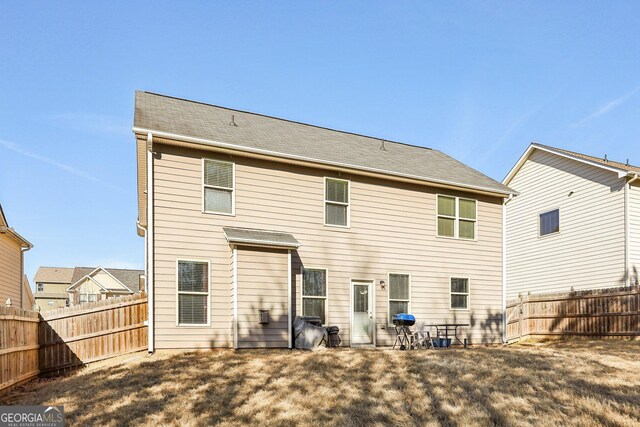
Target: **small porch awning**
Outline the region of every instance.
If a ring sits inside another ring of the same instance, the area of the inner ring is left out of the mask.
[[[243,245],[248,246],[267,247],[289,249],[297,249],[301,244],[296,240],[292,234],[275,231],[230,227],[223,227],[226,239],[229,244]]]

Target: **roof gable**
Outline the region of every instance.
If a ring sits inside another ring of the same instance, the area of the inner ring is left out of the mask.
[[[8,224],[2,208],[2,206],[0,203],[0,226],[8,227]]]
[[[273,117],[145,92],[136,92],[134,126],[134,131],[143,134],[151,133],[155,136],[270,156],[333,166],[413,179],[456,188],[505,195],[515,193],[504,185],[437,150],[400,143],[362,135],[325,128]]]
[[[619,179],[629,175],[640,173],[640,167],[625,164],[618,162],[601,159],[596,157],[567,150],[536,143],[531,143],[513,167],[508,173],[503,180],[503,184],[509,185],[513,178],[535,150],[539,150],[570,159],[595,167],[610,171],[617,174]]]

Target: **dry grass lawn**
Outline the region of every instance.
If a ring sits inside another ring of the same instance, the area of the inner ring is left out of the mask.
[[[558,343],[531,343],[502,348],[477,348],[465,350],[403,352],[387,350],[330,350],[314,353],[298,351],[215,351],[180,353],[135,354],[99,363],[63,378],[34,380],[3,397],[4,404],[33,404],[64,405],[68,423],[78,425],[247,425],[310,425],[328,424],[352,426],[369,425],[605,425],[640,426],[640,341],[569,341]]]

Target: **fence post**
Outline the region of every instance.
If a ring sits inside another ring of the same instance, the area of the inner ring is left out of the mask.
[[[518,325],[518,338],[521,339],[523,335],[522,333],[523,313],[523,298],[521,292],[519,295],[518,314],[519,318]]]

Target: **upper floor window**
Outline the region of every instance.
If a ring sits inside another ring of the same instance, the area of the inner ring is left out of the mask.
[[[550,234],[556,233],[560,231],[559,226],[559,208],[551,211],[546,212],[539,215],[539,236],[544,236]]]
[[[232,215],[234,214],[235,184],[235,163],[217,160],[203,159],[203,184],[204,212]]]
[[[37,291],[39,292],[43,292],[44,290],[44,284],[42,283],[37,283]]]
[[[410,276],[407,274],[401,274],[389,273],[389,324],[392,324],[393,316],[402,313],[410,313]]]
[[[179,260],[177,268],[177,288],[178,304],[177,323],[180,325],[209,325],[209,261],[197,261]]]
[[[326,324],[327,300],[327,271],[324,269],[303,269],[302,274],[302,316],[320,316],[323,325]]]
[[[329,225],[347,227],[349,226],[349,181],[331,178],[325,178],[325,225]]]
[[[464,310],[469,309],[469,298],[470,294],[469,279],[467,278],[453,278],[453,276],[450,280],[450,308],[454,310]]]
[[[472,240],[476,238],[477,208],[477,201],[475,200],[449,196],[443,196],[439,195],[437,198],[437,214],[438,218],[437,225],[437,235],[443,237],[448,237]]]

